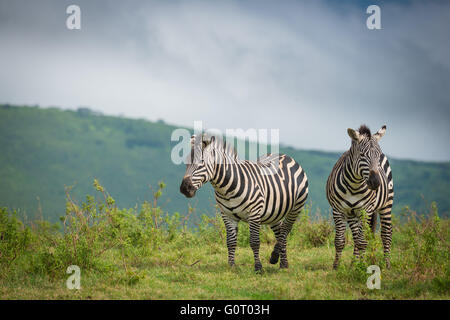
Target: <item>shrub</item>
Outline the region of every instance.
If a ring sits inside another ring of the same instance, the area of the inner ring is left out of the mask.
[[[305,208],[302,212],[299,218],[298,225],[296,233],[300,233],[301,240],[306,247],[319,247],[327,244],[329,245],[333,234],[334,228],[329,219],[324,219],[318,212],[314,222],[309,215],[309,208]]]
[[[26,251],[31,240],[31,233],[29,228],[24,226],[17,218],[16,211],[10,212],[5,208],[0,208],[0,265],[2,269],[7,271],[16,260],[19,257]]]
[[[368,219],[367,213],[363,210],[361,219],[363,227],[364,238],[367,242],[367,246],[361,261],[364,268],[370,265],[380,265],[385,263],[384,258],[384,253],[380,234],[372,232]]]
[[[430,205],[429,214],[418,216],[418,214],[407,207],[404,208],[402,214],[408,221],[399,228],[405,236],[404,240],[407,244],[407,250],[412,258],[409,270],[413,280],[418,280],[423,278],[432,277],[444,268],[448,275],[449,269],[448,261],[450,261],[450,227],[448,220],[442,221],[438,214],[438,209],[435,202]]]
[[[66,213],[61,219],[62,233],[58,225],[42,221],[35,222],[33,226],[37,238],[33,246],[33,252],[30,267],[32,271],[56,277],[64,276],[66,268],[70,265],[76,265],[85,270],[95,269],[100,270],[110,267],[101,262],[101,256],[112,249],[119,253],[122,267],[129,273],[128,257],[144,256],[149,255],[165,241],[171,241],[176,237],[178,227],[180,223],[179,215],[170,216],[164,213],[157,204],[157,199],[161,196],[164,183],[159,183],[159,189],[153,194],[154,198],[152,202],[145,202],[137,215],[135,209],[120,209],[115,205],[115,201],[98,182],[94,179],[94,188],[101,193],[103,200],[96,201],[94,197],[88,195],[85,202],[79,204],[70,197],[70,188],[66,188]]]
[[[197,238],[203,241],[218,243],[216,242],[225,243],[226,239],[226,229],[221,216],[218,212],[216,215],[212,217],[208,216],[204,214],[201,217],[201,221],[197,225],[198,231]]]

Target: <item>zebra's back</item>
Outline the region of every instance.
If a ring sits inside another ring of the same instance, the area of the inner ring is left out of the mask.
[[[297,210],[301,210],[306,200],[308,193],[308,182],[306,174],[300,165],[292,158],[286,155],[282,154],[280,155],[267,155],[260,158],[257,162],[247,161],[243,161],[236,165],[235,169],[235,173],[239,178],[239,182],[229,188],[228,194],[232,196],[223,196],[216,192],[216,199],[222,212],[237,220],[242,220],[247,221],[251,215],[259,214],[261,223],[266,224],[273,224],[279,221],[285,217],[287,213]]]

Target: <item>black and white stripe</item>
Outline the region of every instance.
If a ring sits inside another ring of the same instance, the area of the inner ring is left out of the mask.
[[[373,232],[375,233],[377,212],[380,216],[381,226],[381,235],[387,267],[391,267],[389,257],[392,238],[391,212],[394,194],[392,174],[388,159],[382,152],[378,142],[385,132],[386,126],[382,127],[376,134],[372,135],[367,127],[363,125],[358,130],[348,129],[348,133],[352,140],[351,148],[341,156],[333,168],[327,182],[326,190],[327,198],[332,208],[335,225],[335,244],[336,254],[333,267],[337,269],[345,241],[345,229],[348,222],[354,241],[354,255],[357,257],[364,252],[367,242],[364,237],[361,219],[361,211],[366,211]]]
[[[275,265],[280,258],[280,268],[288,268],[288,262],[286,248],[286,239],[298,215],[304,206],[308,193],[308,183],[306,174],[298,163],[288,155],[269,155],[261,157],[257,162],[239,159],[235,150],[219,139],[205,135],[193,136],[191,142],[192,148],[190,157],[191,163],[187,164],[186,172],[179,190],[188,197],[193,197],[198,189],[207,182],[211,183],[215,190],[215,198],[220,209],[227,233],[228,261],[230,265],[235,265],[234,261],[239,220],[248,222],[250,230],[250,245],[253,251],[256,271],[261,270],[262,266],[259,256],[260,239],[259,234],[261,224],[268,224],[275,234],[277,240],[269,262]]]

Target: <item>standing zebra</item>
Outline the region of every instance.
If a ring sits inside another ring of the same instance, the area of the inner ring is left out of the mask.
[[[250,245],[253,251],[255,264],[255,271],[262,271],[262,265],[259,257],[260,239],[259,234],[261,224],[268,224],[274,232],[277,241],[271,254],[270,263],[275,265],[280,258],[280,268],[288,268],[288,262],[286,250],[286,239],[297,217],[304,205],[308,194],[308,183],[306,174],[298,163],[288,155],[267,155],[262,157],[256,162],[238,159],[235,149],[221,140],[209,135],[204,134],[191,137],[191,150],[190,159],[179,190],[188,198],[193,197],[195,193],[201,186],[209,181],[214,188],[216,201],[221,211],[221,215],[225,225],[227,236],[228,262],[231,267],[235,264],[234,258],[237,241],[238,223],[241,220],[248,222],[250,231]]]
[[[392,174],[388,159],[382,152],[378,142],[385,133],[386,126],[382,127],[378,132],[372,135],[368,127],[362,125],[358,131],[348,128],[348,134],[352,140],[351,148],[342,155],[333,168],[327,182],[326,190],[327,198],[332,208],[335,225],[335,245],[336,253],[333,268],[337,269],[345,241],[344,235],[347,221],[350,227],[355,245],[354,250],[354,256],[357,257],[364,252],[367,242],[364,237],[360,211],[365,210],[373,232],[375,232],[377,212],[380,216],[381,224],[381,235],[387,268],[391,267],[389,256],[392,236],[391,215],[394,194]]]

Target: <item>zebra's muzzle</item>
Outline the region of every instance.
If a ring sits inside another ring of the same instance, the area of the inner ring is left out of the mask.
[[[187,198],[191,198],[195,196],[196,190],[196,189],[192,184],[190,179],[188,178],[184,178],[186,179],[183,179],[181,184],[180,187],[180,192],[186,196]]]
[[[380,180],[378,172],[371,170],[370,171],[369,177],[366,182],[368,187],[372,190],[376,190],[379,186],[380,184]]]

